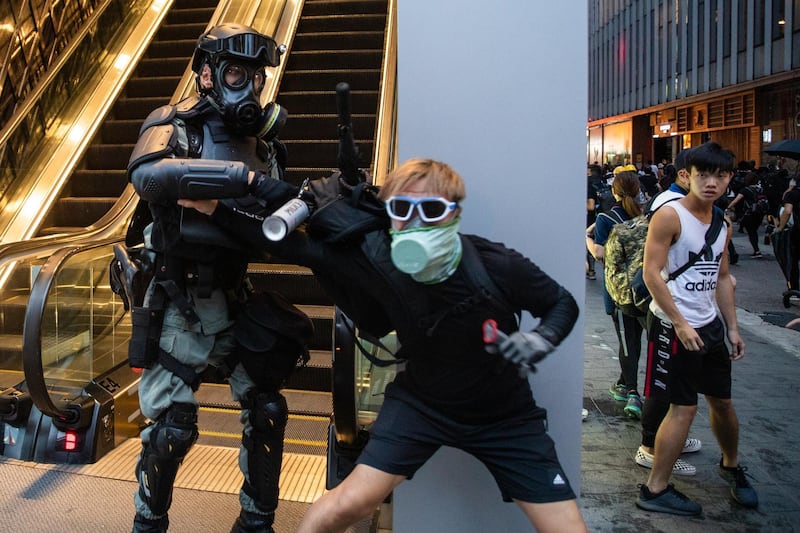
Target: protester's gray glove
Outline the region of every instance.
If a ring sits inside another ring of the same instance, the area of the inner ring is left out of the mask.
[[[548,354],[554,350],[554,346],[540,334],[535,332],[524,332],[518,331],[507,336],[498,331],[498,348],[503,357],[516,364],[527,366],[531,368]]]

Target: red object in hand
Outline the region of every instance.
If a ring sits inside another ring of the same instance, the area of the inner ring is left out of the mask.
[[[498,338],[498,329],[497,322],[493,319],[487,319],[483,324],[482,328],[482,332],[483,342],[486,344],[493,344],[497,342]]]

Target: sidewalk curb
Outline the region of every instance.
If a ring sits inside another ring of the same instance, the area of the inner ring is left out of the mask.
[[[737,307],[736,311],[737,315],[737,320],[741,329],[745,331],[749,335],[756,337],[769,344],[774,344],[796,358],[800,359],[800,354],[798,351],[798,345],[800,345],[800,332],[790,329],[774,325],[765,321],[758,315]]]

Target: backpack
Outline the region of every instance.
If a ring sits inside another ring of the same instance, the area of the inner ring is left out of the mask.
[[[644,282],[643,275],[643,261],[645,244],[650,220],[654,211],[649,211],[631,219],[615,224],[605,245],[605,262],[604,269],[606,289],[617,307],[625,314],[631,316],[645,316],[652,298]],[[715,241],[723,226],[724,214],[720,209],[715,207],[711,226],[705,236],[705,248]],[[703,255],[701,253],[669,275],[669,280],[674,280],[694,264]]]
[[[746,214],[749,214],[761,217],[769,213],[769,201],[761,186],[750,186],[746,188],[752,193],[754,200],[751,202],[745,201],[746,209]]]
[[[464,235],[459,235],[462,245],[462,262],[465,280],[472,290],[472,294],[466,299],[445,310],[433,319],[427,316],[426,305],[407,291],[406,285],[412,283],[405,274],[400,273],[393,267],[389,267],[389,272],[378,263],[372,263],[387,283],[388,290],[395,294],[404,294],[408,296],[402,300],[405,305],[405,316],[421,316],[414,325],[419,331],[416,337],[424,343],[426,336],[435,329],[441,319],[455,310],[462,312],[478,305],[488,305],[501,313],[513,314],[518,324],[521,318],[519,310],[511,303],[491,277],[474,243]],[[325,282],[322,286],[330,290],[345,316],[344,324],[356,341],[356,347],[373,365],[384,367],[405,361],[381,343],[380,338],[394,328],[391,318],[384,313],[374,300],[358,297],[342,299],[338,286]],[[363,347],[356,337],[353,325],[359,328],[359,337],[382,349],[390,355],[391,359],[381,359]],[[388,245],[383,239],[372,234],[367,237],[364,247],[374,250]],[[369,252],[365,248],[365,253],[369,256]]]
[[[611,187],[606,180],[594,180],[592,183],[597,198],[596,202],[597,206],[596,209],[598,213],[608,213],[616,202],[616,201],[613,195]]]

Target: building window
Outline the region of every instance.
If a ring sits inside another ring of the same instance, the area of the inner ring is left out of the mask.
[[[697,51],[697,66],[704,66],[705,44],[705,2],[701,0],[698,2],[697,15],[697,41],[696,45]]]
[[[779,1],[774,3],[773,2],[772,21],[772,36],[773,40],[777,40],[783,38],[784,34],[786,20],[785,19],[785,1]],[[796,3],[800,4],[800,0]]]
[[[738,36],[737,51],[742,52],[746,50],[747,46],[748,15],[747,4],[747,0],[737,0],[738,4],[738,19],[736,22],[738,26]]]
[[[730,57],[731,53],[731,0],[723,0],[723,11],[721,19],[719,23],[723,30],[723,57],[726,58]]]
[[[764,42],[765,14],[766,6],[764,2],[754,2],[754,47],[762,46]],[[774,10],[774,3],[773,8]]]

